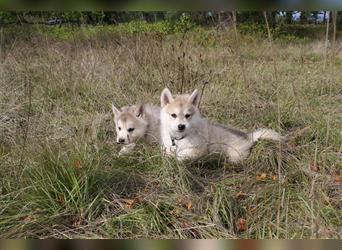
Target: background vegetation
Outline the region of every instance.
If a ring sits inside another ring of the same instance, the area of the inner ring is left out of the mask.
[[[157,20],[136,20],[141,13],[90,13],[102,15],[96,20],[105,20],[104,16],[121,16],[112,25],[99,21],[88,23],[88,13],[71,13],[82,17],[82,22],[65,23],[66,17],[51,13],[5,13],[1,28],[0,131],[0,237],[68,238],[342,238],[341,209],[342,136],[341,131],[342,90],[341,81],[342,47],[337,19],[329,27],[328,41],[325,37],[326,24],[273,22],[268,12],[270,38],[263,18],[255,13],[235,13],[239,22],[223,22],[225,14],[234,20],[234,13],[220,13],[212,13],[216,20],[213,24],[201,24],[193,17],[200,14],[180,14],[172,19],[164,18],[170,13],[142,13]],[[213,121],[231,125],[248,131],[262,127],[269,127],[289,136],[289,142],[280,145],[265,141],[256,144],[249,159],[239,164],[210,159],[186,164],[163,158],[157,145],[141,145],[139,152],[119,158],[111,112],[111,101],[124,105],[145,101],[158,105],[160,92],[166,85],[174,92],[188,92],[197,87],[203,92],[200,108],[204,116]],[[45,25],[53,17],[63,20],[62,25]]]

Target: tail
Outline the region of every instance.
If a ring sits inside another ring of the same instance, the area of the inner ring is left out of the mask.
[[[275,131],[270,129],[259,129],[255,131],[248,134],[249,137],[252,142],[256,142],[260,139],[267,139],[277,141],[281,141],[285,139],[285,138]]]

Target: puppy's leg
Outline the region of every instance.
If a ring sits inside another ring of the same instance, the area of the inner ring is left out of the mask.
[[[229,161],[234,162],[232,163],[236,163],[246,159],[248,157],[249,153],[243,152],[244,153],[238,152],[230,151],[227,153]]]
[[[161,150],[164,156],[174,156],[176,151],[176,147],[171,145],[162,145],[161,148]]]
[[[226,147],[225,152],[229,159],[229,161],[236,163],[246,159],[249,155],[250,153],[250,149],[252,144],[245,142],[247,143],[236,144],[238,145],[230,146]]]
[[[184,147],[177,149],[176,156],[179,161],[183,161],[187,160],[196,159],[207,154],[207,151],[205,147],[201,146],[187,146],[189,147]]]
[[[119,152],[119,156],[127,154],[131,152],[132,152],[136,145],[137,144],[133,143],[131,144],[130,144],[123,146],[121,150]]]

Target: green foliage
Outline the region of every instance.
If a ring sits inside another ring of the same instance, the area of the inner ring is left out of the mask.
[[[151,23],[144,21],[133,21],[125,23],[121,23],[116,25],[103,25],[91,26],[83,25],[79,27],[73,25],[51,26],[37,26],[37,32],[42,35],[49,36],[55,38],[66,40],[85,38],[89,39],[98,35],[109,34],[128,34],[132,35],[145,34],[151,34],[168,35],[174,33],[183,33],[195,28],[195,24],[191,22],[190,16],[183,15],[179,21],[175,22],[167,21],[167,20]],[[197,30],[200,30],[199,26]]]
[[[167,21],[162,21],[153,23],[149,23],[142,21],[132,21],[128,23],[119,24],[114,30],[124,33],[133,34],[153,33],[164,34],[164,35],[169,34],[173,32],[173,26],[171,22]]]
[[[66,40],[70,40],[74,37],[73,28],[72,30],[71,26],[59,26],[61,27],[55,26],[48,26],[37,30],[42,35],[46,35],[50,37],[55,38]]]
[[[183,13],[183,14],[180,18],[175,24],[174,27],[174,31],[177,32],[183,33],[192,29],[195,25],[192,21],[192,20],[189,14],[185,13]]]
[[[180,17],[180,19],[175,22],[170,21],[166,20],[152,23],[148,23],[144,21],[132,21],[128,23],[119,24],[117,27],[117,31],[132,34],[155,33],[164,35],[174,33],[183,33],[192,29],[196,26],[191,20],[190,15],[185,14]]]
[[[0,22],[3,23],[1,22],[6,23],[4,22],[9,23],[16,22],[17,20],[17,18],[15,14],[13,13],[15,12],[4,11],[0,11]]]
[[[270,29],[273,38],[281,40],[285,42],[294,42],[299,41],[306,42],[310,40],[324,37],[324,31],[325,27],[321,25],[315,25],[307,24],[309,25],[287,24],[283,24]],[[264,24],[248,23],[242,23],[238,25],[238,29],[242,34],[246,34],[254,36],[259,36],[266,37],[268,36],[266,27]]]
[[[242,23],[238,25],[238,27],[239,31],[244,34],[255,35],[263,35],[267,34],[267,31],[265,25],[253,23]]]

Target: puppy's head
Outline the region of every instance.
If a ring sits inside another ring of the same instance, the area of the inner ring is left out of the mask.
[[[168,88],[165,88],[161,95],[162,118],[163,126],[167,127],[169,131],[170,136],[175,139],[179,140],[186,137],[192,130],[196,124],[196,120],[200,118],[200,115],[197,107],[199,100],[199,95],[197,90],[194,90],[191,95],[179,95],[174,98]]]
[[[116,128],[117,138],[117,143],[125,145],[130,144],[136,142],[146,134],[147,127],[147,123],[144,117],[144,105],[130,106],[125,106],[120,109],[116,107],[112,103],[112,109],[114,116],[114,120]]]

